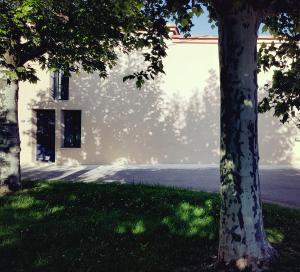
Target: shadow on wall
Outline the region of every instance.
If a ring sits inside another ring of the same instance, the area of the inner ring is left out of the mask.
[[[97,79],[95,75],[77,78],[73,81],[76,89],[83,90],[83,94],[89,96],[83,99],[82,104],[90,104],[91,108],[83,113],[90,122],[90,126],[84,125],[85,135],[85,151],[88,156],[93,156],[91,151],[97,150],[101,162],[110,163],[122,159],[129,163],[206,163],[211,164],[218,160],[218,130],[218,126],[212,125],[217,123],[218,109],[217,96],[218,88],[215,84],[207,88],[203,98],[197,89],[188,101],[183,100],[180,94],[169,97],[161,88],[161,78],[146,83],[142,90],[136,90],[134,82],[122,83],[122,76],[130,73],[138,67],[130,60],[111,73],[109,79],[97,84]],[[217,82],[216,75],[212,71],[209,81]],[[213,114],[207,114],[209,106],[213,108]],[[206,107],[203,100],[212,100]]]
[[[266,112],[268,113],[259,114],[258,132],[259,136],[259,144],[260,160],[260,164],[267,165],[288,165],[293,164],[295,153],[294,149],[295,145],[295,139],[297,134],[299,134],[299,130],[294,123],[287,123],[283,125],[277,118],[273,116],[273,111]],[[259,89],[259,95],[261,98],[264,94],[263,89]]]
[[[131,57],[122,59],[106,80],[99,79],[98,75],[83,73],[73,76],[70,85],[70,101],[53,101],[43,90],[38,93],[36,98],[31,101],[30,108],[66,109],[82,109],[82,145],[80,149],[62,149],[57,146],[56,161],[60,164],[68,163],[87,164],[109,164],[118,162],[136,164],[163,163],[184,163],[219,164],[219,78],[214,70],[209,71],[204,90],[195,89],[192,95],[187,99],[183,97],[181,93],[174,95],[167,94],[162,88],[163,77],[157,78],[153,81],[147,82],[141,90],[136,89],[134,81],[123,83],[122,77],[142,68],[142,63]],[[294,132],[290,129],[282,129],[269,113],[260,118],[260,134],[261,142],[260,147],[262,164],[270,164],[274,163],[287,164],[291,162],[292,137]],[[33,129],[23,132],[34,136]],[[60,127],[55,131],[60,134]]]

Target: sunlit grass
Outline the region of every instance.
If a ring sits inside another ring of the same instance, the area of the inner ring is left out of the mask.
[[[145,224],[143,220],[139,220],[135,222],[123,222],[117,225],[115,229],[115,232],[119,234],[131,233],[136,235],[144,233],[146,231]]]
[[[268,229],[266,230],[268,239],[271,243],[277,243],[275,244],[281,243],[284,239],[284,234],[280,231],[277,229]]]
[[[162,219],[162,223],[168,226],[170,233],[188,237],[198,236],[202,237],[206,237],[211,240],[216,237],[217,229],[217,223],[215,222],[213,207],[211,200],[206,200],[203,206],[193,205],[185,201],[180,203],[174,210],[173,214]]]
[[[108,185],[75,183],[41,182],[27,185],[27,189],[12,195],[0,197],[0,272],[29,271],[125,271],[213,271],[211,264],[215,259],[218,244],[219,198],[217,194],[213,194],[154,186],[112,184]],[[275,271],[299,271],[300,263],[300,239],[299,235],[300,211],[266,205],[264,210],[266,227],[269,240],[279,249],[282,258]]]

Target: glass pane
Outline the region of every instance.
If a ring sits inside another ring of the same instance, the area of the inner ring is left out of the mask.
[[[69,77],[65,75],[63,71],[55,71],[53,74],[53,80],[52,84],[53,92],[53,98],[57,100],[68,100],[69,98]]]
[[[64,131],[64,147],[70,147],[79,148],[81,145],[81,111],[75,111],[71,110],[73,111],[64,111],[64,126],[65,124]]]

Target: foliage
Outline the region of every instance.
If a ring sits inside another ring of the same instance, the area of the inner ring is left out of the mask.
[[[215,271],[211,265],[215,260],[218,242],[219,196],[215,194],[154,186],[106,184],[94,184],[51,182],[24,183],[26,189],[18,193],[0,197],[0,271],[129,271]],[[265,205],[265,222],[269,238],[280,251],[282,258],[274,271],[299,271],[300,239],[298,228],[300,221],[300,211],[271,205]]]
[[[191,4],[188,0],[172,1],[112,0],[77,0],[73,1],[61,0],[0,0],[0,64],[8,69],[7,73],[10,79],[28,80],[34,83],[37,79],[34,68],[30,65],[29,61],[37,61],[42,68],[61,69],[68,71],[77,71],[82,68],[89,72],[97,70],[102,78],[107,76],[107,70],[112,68],[117,63],[118,55],[122,53],[127,54],[133,50],[146,49],[143,54],[148,66],[144,71],[138,71],[129,78],[137,78],[139,87],[144,79],[152,78],[159,73],[163,72],[162,59],[166,54],[166,47],[165,40],[169,38],[168,28],[166,27],[167,21],[171,18],[180,25],[182,31],[188,32],[192,26],[191,19],[194,13],[199,15],[202,11],[199,4]],[[5,55],[13,56],[15,64],[10,63],[5,59]]]
[[[146,69],[124,77],[124,80],[137,78],[137,86],[141,87],[145,80],[152,79],[159,73],[164,73],[162,60],[166,53],[166,41],[169,37],[167,22],[171,20],[176,23],[181,31],[187,35],[192,27],[192,19],[193,15],[200,16],[203,12],[202,7],[206,6],[210,14],[211,22],[218,24],[218,14],[223,12],[229,5],[241,6],[248,1],[223,1],[221,6],[220,1],[158,0],[111,0],[107,1],[83,0],[70,1],[62,0],[0,0],[0,65],[7,68],[7,76],[11,79],[28,80],[34,83],[37,79],[34,67],[30,66],[30,61],[37,61],[43,68],[58,69],[69,71],[78,71],[82,68],[90,73],[96,69],[101,77],[106,77],[108,71],[117,63],[118,57],[121,53],[129,54],[132,50],[143,49],[143,56],[148,65]],[[274,108],[276,116],[280,117],[283,123],[294,118],[299,123],[300,94],[299,89],[299,35],[300,27],[298,1],[260,1],[251,3],[262,10],[270,8],[279,10],[264,20],[264,30],[268,30],[282,42],[278,47],[274,44],[261,46],[259,53],[259,65],[261,69],[268,70],[275,66],[275,72],[272,85],[266,86],[269,95],[260,102],[260,111],[264,112]],[[15,64],[10,63],[5,60],[6,53],[13,57]]]
[[[271,83],[265,86],[268,94],[259,104],[259,108],[260,112],[265,112],[271,109],[274,109],[274,115],[280,118],[281,123],[293,120],[300,128],[300,48],[299,44],[300,40],[300,19],[299,10],[295,7],[296,13],[291,12],[288,14],[281,14],[277,17],[266,17],[264,31],[269,30],[281,44],[278,45],[273,42],[269,45],[263,44],[259,51],[259,67],[265,71],[272,69],[274,69],[273,79]]]
[[[62,0],[0,0],[0,64],[8,69],[7,74],[10,79],[28,80],[33,82],[37,80],[35,69],[31,66],[29,61],[37,61],[44,68],[56,69],[60,68],[67,71],[77,71],[81,68],[89,72],[97,70],[101,77],[106,77],[108,69],[112,68],[117,62],[119,54],[124,53],[129,54],[132,50],[143,49],[143,56],[148,65],[146,69],[124,77],[124,80],[136,78],[138,88],[142,85],[145,80],[152,79],[159,73],[163,73],[162,59],[166,54],[166,41],[169,37],[167,26],[168,19],[174,21],[182,32],[188,35],[192,25],[192,19],[194,15],[200,16],[203,12],[202,7],[206,6],[210,13],[211,21],[217,23],[218,13],[222,14],[227,7],[232,6],[241,7],[250,1],[220,1],[158,0],[111,0],[107,1],[83,0],[70,1]],[[300,95],[299,84],[299,51],[300,24],[299,17],[299,1],[285,0],[287,1],[253,1],[253,5],[258,9],[270,11],[271,16],[264,18],[264,30],[268,30],[282,42],[278,47],[274,44],[262,46],[259,52],[259,65],[262,70],[276,69],[273,79],[273,84],[266,86],[269,95],[260,102],[260,111],[264,112],[273,108],[276,116],[280,117],[283,123],[292,119],[299,121]],[[14,57],[15,65],[5,61],[5,53]]]

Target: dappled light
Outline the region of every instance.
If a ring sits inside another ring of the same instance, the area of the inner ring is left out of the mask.
[[[131,232],[131,233],[136,235],[144,233],[146,230],[143,220],[139,220],[133,223],[131,222],[123,222],[117,225],[115,229],[115,232],[119,234],[124,234],[127,232]]]
[[[173,271],[174,267],[187,267],[208,264],[212,254],[217,248],[218,201],[216,196],[205,193],[201,194],[180,189],[171,189],[160,187],[136,185],[120,185],[114,184],[104,185],[77,183],[33,183],[27,182],[25,186],[25,190],[12,196],[5,196],[0,199],[1,204],[0,213],[2,220],[0,224],[0,271],[16,271],[25,267],[30,271],[37,269],[41,271],[114,271],[148,271],[148,267],[156,271]],[[18,255],[17,262],[14,256]]]
[[[260,163],[266,165],[291,165],[298,169],[299,163],[299,145],[295,143],[295,139],[299,133],[299,128],[292,122],[284,124],[280,123],[278,119],[274,118],[274,114],[273,110],[259,115],[258,129],[259,145],[260,159]],[[259,88],[259,100],[261,100],[266,94],[263,88]]]
[[[215,238],[217,231],[218,227],[213,216],[212,206],[212,202],[210,200],[206,200],[203,206],[192,205],[187,202],[182,202],[174,209],[175,211],[174,215],[168,216],[164,218],[162,222],[167,226],[172,234],[176,234],[184,236],[189,237],[195,236],[206,237],[211,240]]]
[[[275,243],[276,244],[281,243],[284,239],[284,235],[281,230],[276,229],[272,228],[274,229],[266,229],[266,231],[268,239],[271,243]]]
[[[35,201],[35,199],[33,197],[29,196],[24,197],[18,196],[20,197],[17,197],[9,204],[12,209],[21,209],[30,208],[34,205]]]
[[[123,82],[122,77],[135,71],[142,66],[139,56],[134,54],[129,57],[122,58],[117,66],[109,74],[108,78],[104,80],[100,79],[97,74],[88,74],[84,72],[72,75],[70,82],[70,96],[68,101],[57,101],[52,99],[50,87],[45,83],[49,82],[50,74],[46,72],[41,73],[41,80],[36,86],[30,85],[23,86],[24,92],[20,91],[20,103],[25,105],[20,112],[20,129],[22,141],[22,149],[21,158],[22,164],[36,163],[36,109],[55,109],[56,113],[55,145],[56,163],[60,165],[69,166],[109,164],[119,165],[142,164],[183,164],[218,165],[220,154],[219,146],[220,124],[220,95],[218,71],[212,66],[202,71],[201,77],[195,75],[193,68],[190,64],[186,66],[185,72],[194,76],[184,79],[176,74],[176,70],[172,68],[178,61],[185,63],[184,59],[165,60],[170,73],[145,83],[141,90],[136,89],[134,82]],[[272,112],[259,115],[259,131],[260,165],[289,165],[296,166],[299,162],[298,153],[299,145],[294,141],[300,131],[292,124],[281,125],[279,121],[272,116]],[[68,109],[77,110],[82,110],[81,148],[62,148],[62,142],[63,123],[61,111]],[[266,81],[266,75],[261,75],[260,86]],[[245,107],[251,107],[250,101],[246,99],[243,103]],[[260,97],[264,96],[263,89],[260,89]],[[175,51],[180,49],[175,46],[170,49]]]
[[[15,271],[122,271],[214,271],[212,264],[214,262],[218,244],[219,202],[219,195],[156,186],[82,183],[42,182],[25,182],[23,191],[12,195],[8,195],[0,197],[0,271],[8,272]],[[297,260],[299,244],[298,226],[300,222],[300,216],[298,211],[267,205],[264,211],[266,227],[269,240],[279,249],[284,259],[274,271],[292,271]],[[283,265],[290,270],[282,270]]]
[[[219,118],[218,77],[215,70],[210,70],[207,78],[203,84],[203,89],[193,89],[188,97],[184,97],[185,92],[169,94],[162,88],[164,77],[158,77],[153,81],[147,82],[141,90],[136,89],[134,82],[122,82],[123,75],[130,74],[142,65],[136,55],[129,58],[124,58],[114,70],[110,72],[109,77],[105,80],[100,80],[96,74],[88,74],[83,72],[78,75],[73,75],[70,82],[70,99],[66,101],[54,101],[50,95],[50,89],[46,88],[35,90],[36,95],[27,102],[29,109],[56,109],[56,163],[66,165],[95,164],[116,164],[197,163],[212,164],[216,163],[219,157],[219,127],[218,122]],[[60,111],[67,108],[82,110],[82,145],[80,149],[70,149],[61,148],[61,135],[63,126],[60,115]],[[35,161],[36,135],[36,117],[34,111],[23,113],[32,117],[27,117],[31,125],[21,126],[21,133],[24,137],[23,162]]]

